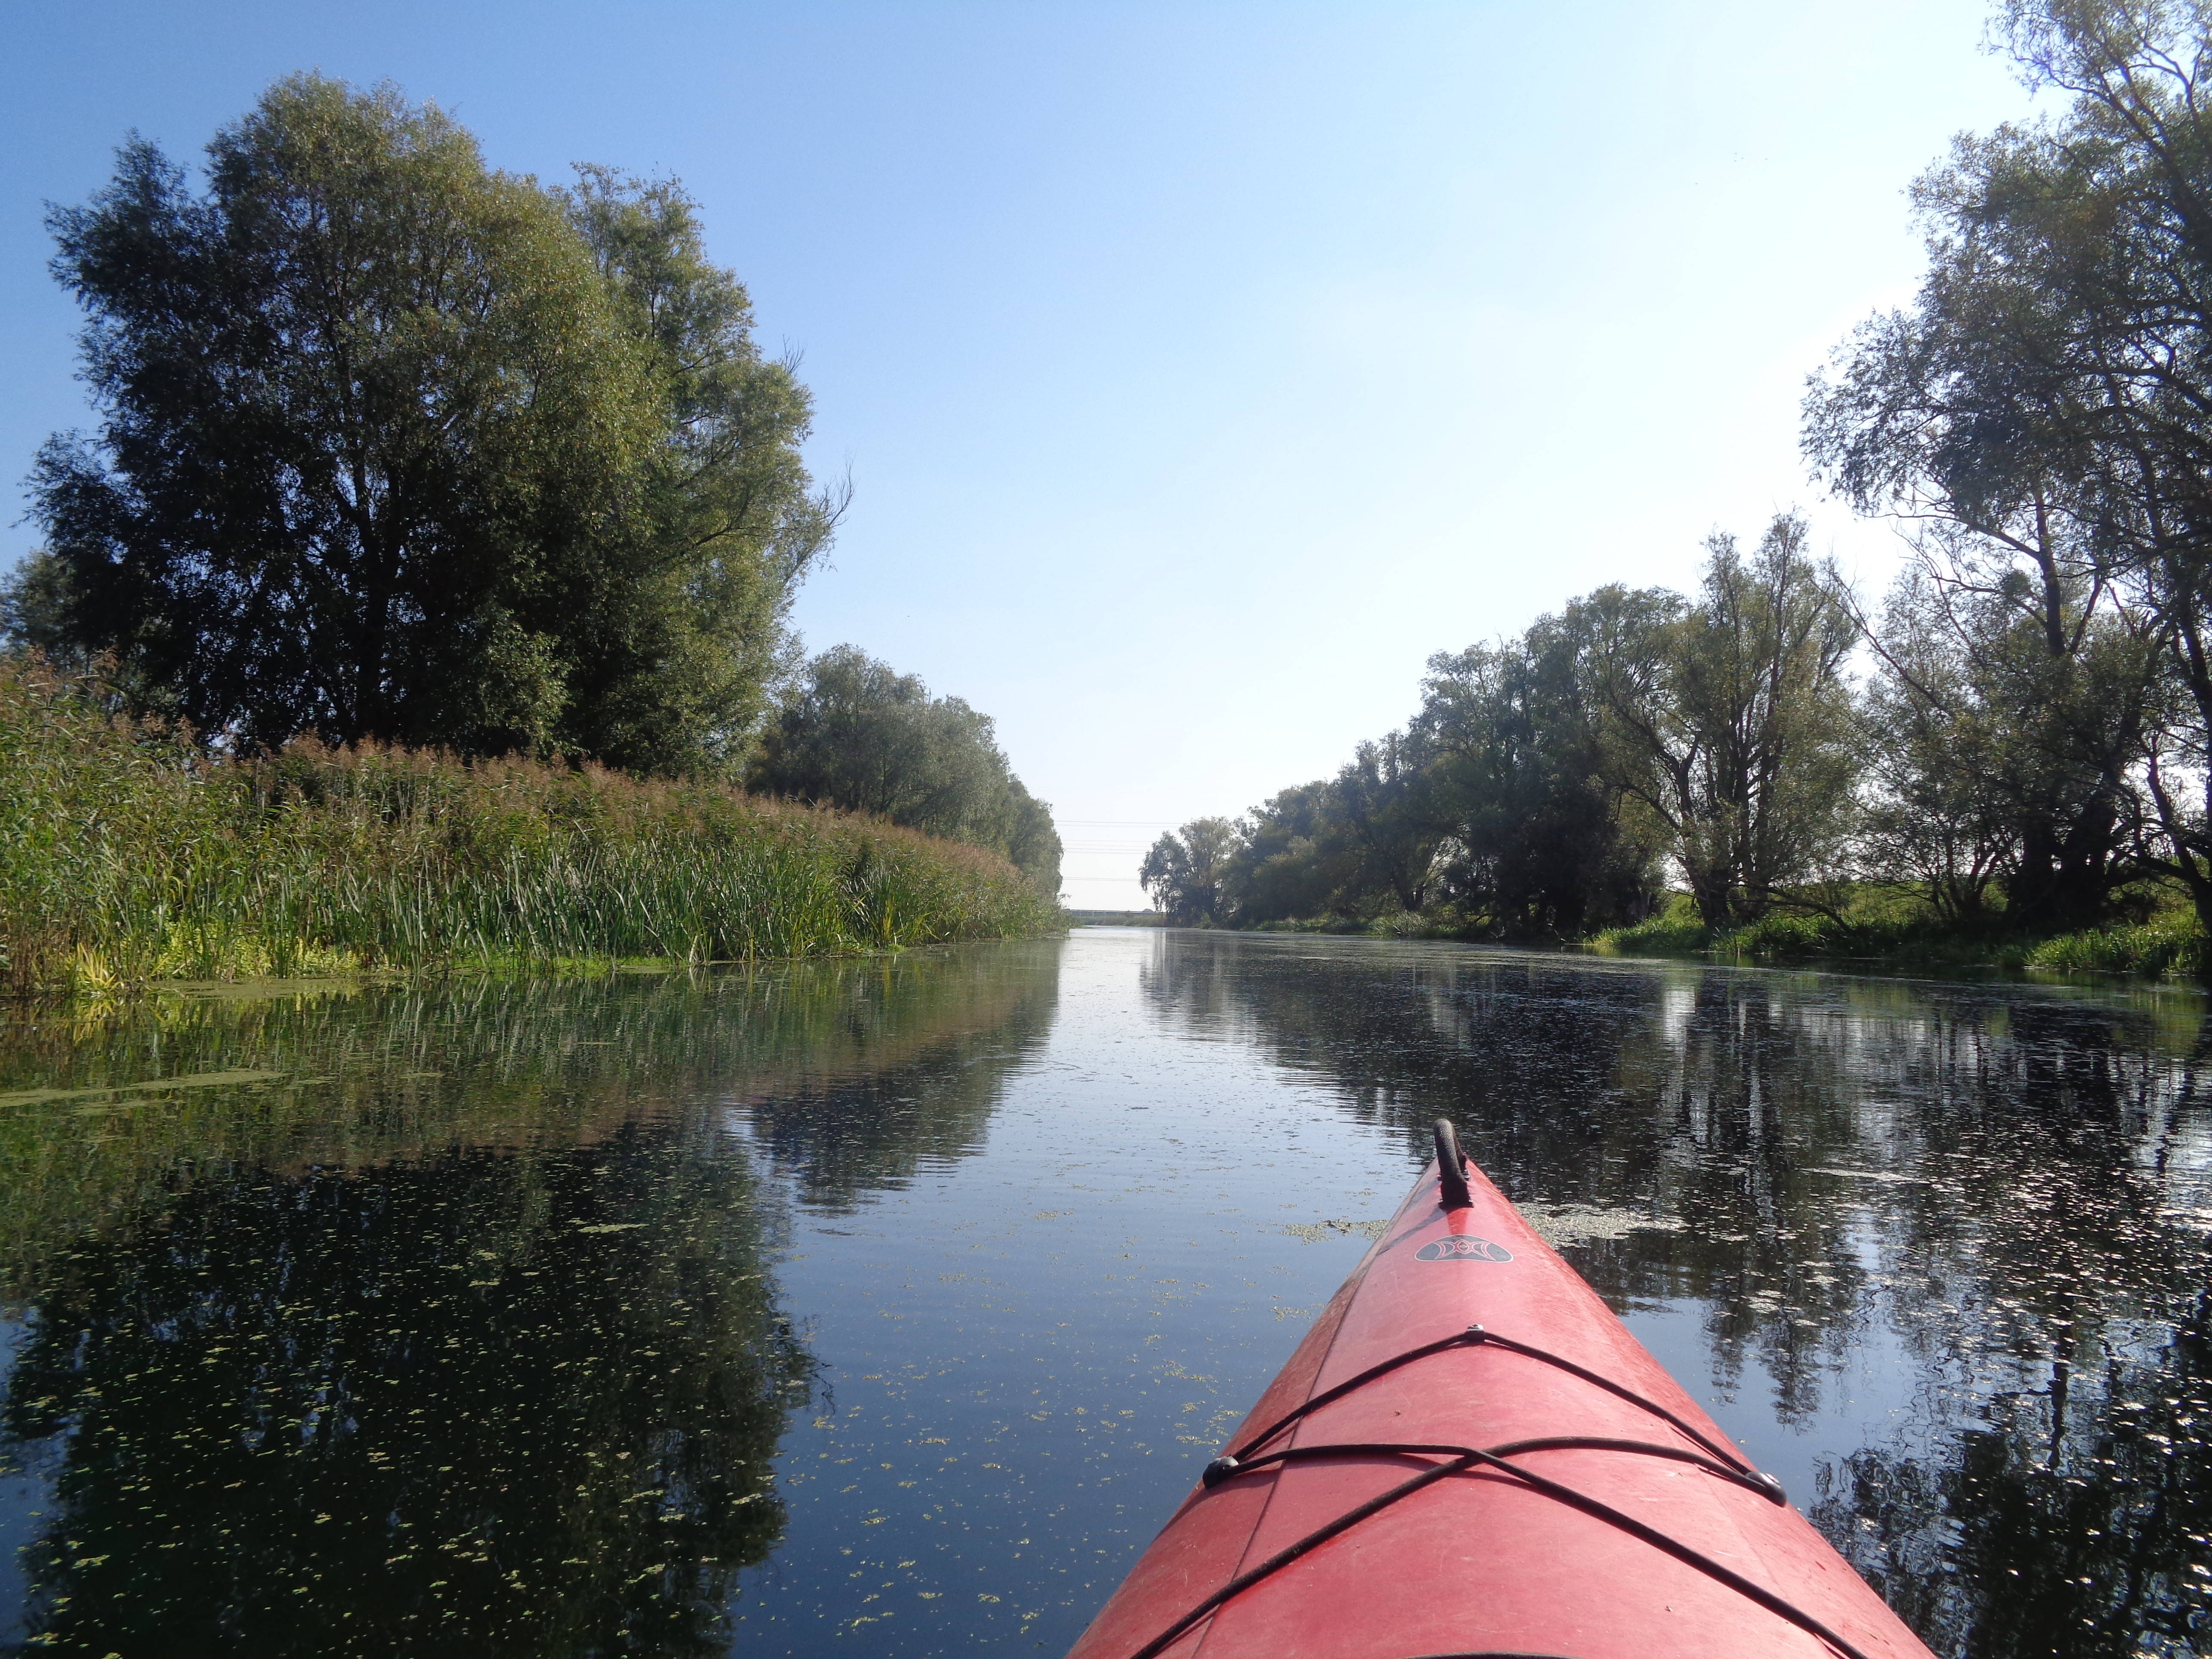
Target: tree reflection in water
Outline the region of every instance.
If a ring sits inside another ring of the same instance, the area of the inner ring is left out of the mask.
[[[1938,1650],[1966,1655],[2196,1655],[2208,1630],[2208,1534],[2212,1534],[2212,1459],[2206,1455],[2205,1426],[2212,1419],[2212,1382],[2202,1298],[2168,1341],[2120,1354],[2101,1340],[2102,1362],[2090,1376],[2067,1378],[2067,1361],[2057,1358],[2044,1387],[1993,1392],[1933,1456],[1875,1446],[1842,1459],[1810,1512],[1814,1520]]]
[[[558,1655],[720,1650],[722,1610],[738,1568],[766,1554],[782,1520],[768,1475],[787,1404],[807,1389],[808,1364],[773,1304],[743,1163],[684,1157],[669,1130],[627,1127],[597,1146],[538,1154],[457,1152],[417,1165],[197,1182],[159,1224],[84,1245],[38,1305],[9,1388],[6,1427],[21,1439],[64,1435],[58,1514],[33,1559],[44,1603],[37,1639],[82,1653],[456,1651]]]
[[[1871,1346],[1899,1352],[1913,1375],[1888,1382],[1907,1426],[1825,1467],[1808,1512],[1941,1653],[1990,1656],[2192,1654],[2212,1643],[2212,1367],[2207,1362],[2208,1224],[2212,1224],[2212,1116],[2199,1084],[2212,1033],[2202,1000],[2033,987],[1915,982],[1504,952],[1168,933],[1156,945],[1146,986],[1169,1021],[1257,1042],[1284,1066],[1326,1076],[1349,1112],[1401,1133],[1412,1154],[1437,1115],[1455,1118],[1472,1155],[1523,1204],[1594,1206],[1622,1223],[1567,1253],[1614,1307],[1698,1306],[1715,1389],[1731,1393],[1754,1367],[1772,1389],[1765,1407],[1784,1428],[1807,1425]]]
[[[1419,1158],[1429,1119],[1448,1114],[1506,1191],[1532,1208],[1600,1218],[1566,1246],[1577,1267],[1680,1365],[1795,1481],[1800,1502],[1945,1654],[1985,1659],[2212,1651],[2205,1331],[2212,1126],[2197,1080],[2212,1045],[2197,997],[1783,974],[1405,945],[1170,933],[1101,945],[1067,1048],[1031,1066],[1054,1018],[1058,945],[1020,945],[695,978],[492,985],[25,1018],[0,1054],[0,1299],[27,1314],[0,1447],[49,1473],[28,1634],[82,1654],[720,1651],[737,1567],[775,1547],[814,1577],[777,1605],[875,1619],[895,1589],[936,1592],[984,1504],[1020,1523],[975,1588],[1036,1592],[1123,1543],[1118,1484],[1055,1556],[1012,1550],[1092,1499],[1046,1486],[1064,1425],[1151,1409],[1102,1327],[1133,1316],[1126,1252],[1237,1235],[1257,1261],[1274,1233],[1226,1183],[1180,1184],[1190,1149],[1278,1113],[1291,1146],[1316,1115],[1347,1115],[1378,1188]],[[795,1277],[877,1407],[823,1407],[786,1488],[762,1478],[811,1377],[770,1276],[799,1208],[872,1215],[866,1231],[821,1227]],[[1142,1200],[1159,1237],[1086,1237],[1023,1194],[1060,1146],[1105,1172],[1085,1201]],[[1206,1352],[1224,1311],[1278,1326],[1256,1285],[1185,1304],[1184,1270],[1164,1266],[1139,1324]],[[908,1643],[938,1650],[999,1627],[919,1596]],[[1140,951],[1153,1033],[1134,1031],[1097,973]],[[946,1553],[854,1578],[842,1529],[885,1518],[872,1546]],[[1024,1076],[1004,1167],[938,1178],[978,1152],[1014,1074]],[[1003,1225],[996,1241],[969,1237],[971,1202]],[[869,1436],[890,1450],[843,1474]]]
[[[0,1054],[0,1296],[27,1314],[0,1409],[0,1457],[47,1476],[52,1492],[24,1562],[28,1650],[89,1654],[695,1654],[725,1651],[738,1571],[775,1548],[786,1517],[770,1474],[788,1414],[810,1401],[814,1367],[778,1307],[772,1269],[787,1224],[748,1143],[836,1194],[905,1179],[921,1159],[974,1151],[1006,1075],[1049,1024],[1057,957],[1046,947],[784,966],[760,973],[303,994],[36,1017]],[[836,1102],[893,1107],[860,1126]]]

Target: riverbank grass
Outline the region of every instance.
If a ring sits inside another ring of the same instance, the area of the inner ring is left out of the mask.
[[[176,732],[112,712],[94,684],[21,659],[0,664],[0,990],[121,993],[161,980],[223,980],[668,961],[697,963],[1039,934],[1065,925],[1058,907],[1001,856],[862,817],[751,798],[724,786],[641,781],[600,769],[299,741],[270,757],[213,758]]]
[[[1735,928],[1707,927],[1687,895],[1675,893],[1664,910],[1639,925],[1601,932],[1585,946],[1602,954],[1711,956],[1742,959],[1850,959],[1950,968],[1972,967],[2201,977],[2212,971],[2212,951],[2193,913],[2179,895],[2148,890],[2135,896],[2148,914],[2142,920],[2061,934],[2021,929],[1998,911],[1974,924],[1946,921],[1916,895],[1901,889],[1869,885],[1849,893],[1837,916],[1802,911],[1778,912]]]

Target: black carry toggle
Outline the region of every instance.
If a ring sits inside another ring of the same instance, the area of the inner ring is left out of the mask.
[[[1471,1207],[1472,1199],[1464,1169],[1464,1160],[1453,1124],[1447,1119],[1436,1120],[1433,1128],[1436,1157],[1439,1170],[1440,1192],[1443,1207],[1448,1211]]]

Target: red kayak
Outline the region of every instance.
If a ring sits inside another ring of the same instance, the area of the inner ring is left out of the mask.
[[[1074,1647],[1069,1659],[1930,1659],[1928,1650],[1720,1430],[1485,1177],[1463,1163],[1449,1124],[1437,1124],[1438,1158],[1243,1424]]]

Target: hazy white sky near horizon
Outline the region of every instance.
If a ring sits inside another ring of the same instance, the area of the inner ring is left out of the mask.
[[[307,67],[445,104],[477,132],[492,164],[557,180],[574,160],[682,177],[702,204],[712,251],[750,283],[766,344],[799,348],[817,401],[817,472],[851,471],[858,495],[832,562],[806,585],[795,618],[812,649],[849,641],[993,714],[1018,773],[1057,809],[1075,905],[1138,907],[1137,859],[1158,829],[1318,776],[1413,712],[1426,656],[1507,633],[1606,580],[1689,586],[1708,530],[1755,534],[1775,509],[1796,505],[1870,590],[1887,582],[1895,538],[1820,500],[1796,452],[1802,381],[1860,317],[1909,296],[1922,262],[1903,191],[1951,139],[2030,110],[2007,64],[1979,50],[1989,10],[1976,0],[1858,0],[1850,4],[1020,3],[270,4],[12,0],[0,84],[9,170],[0,190],[0,461],[11,484],[48,431],[88,422],[73,369],[74,308],[47,277],[40,204],[88,197],[132,127],[187,161],[275,76]],[[9,562],[35,540],[18,522],[0,540]]]

